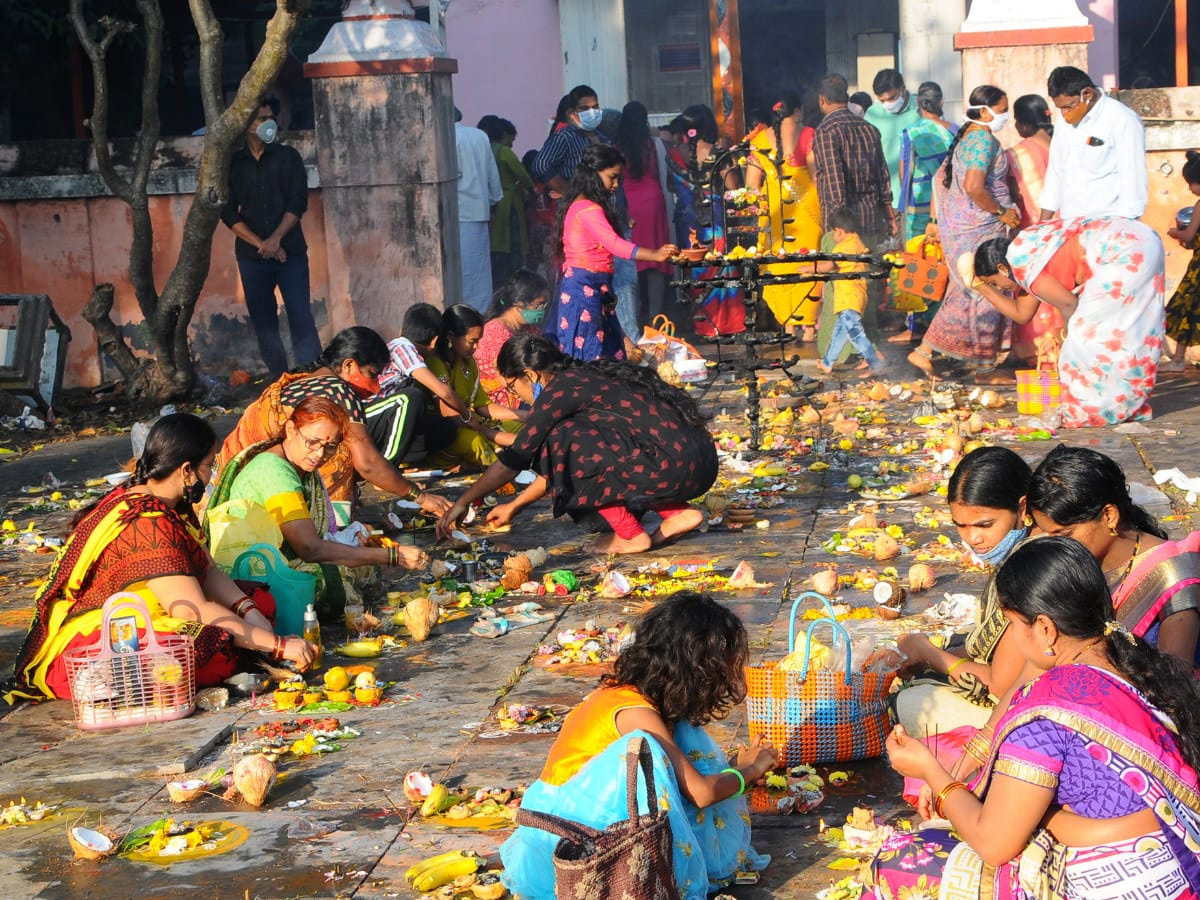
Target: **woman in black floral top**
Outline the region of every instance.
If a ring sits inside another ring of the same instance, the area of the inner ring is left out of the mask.
[[[551,491],[555,516],[597,511],[615,532],[596,542],[595,551],[613,553],[639,553],[699,526],[703,513],[686,502],[706,492],[717,478],[717,460],[714,442],[694,402],[681,390],[668,386],[649,369],[605,359],[581,365],[566,357],[543,336],[520,333],[504,343],[496,363],[508,389],[533,406],[514,444],[499,451],[499,459],[441,519],[438,532],[446,535],[461,519],[471,503],[509,481],[519,471],[533,468],[541,477],[511,503],[494,508],[488,515],[489,524],[505,525],[520,509]],[[657,511],[663,522],[653,534],[646,533],[639,520],[647,510]]]

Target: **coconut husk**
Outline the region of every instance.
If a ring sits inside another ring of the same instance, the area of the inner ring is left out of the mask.
[[[101,827],[94,829],[78,826],[72,826],[67,828],[68,841],[76,858],[92,860],[102,859],[116,852],[120,845],[117,835],[108,829]],[[85,839],[99,846],[91,846],[83,840]],[[107,841],[106,847],[103,841]]]
[[[265,801],[267,794],[276,780],[277,770],[275,763],[259,753],[240,758],[234,766],[232,772],[233,784],[231,789],[235,796],[239,794],[245,802],[254,807],[261,807]]]
[[[187,781],[178,781],[168,782],[166,786],[169,798],[172,802],[179,803],[189,802],[205,792],[208,783],[201,780],[194,779]]]
[[[405,606],[405,624],[413,640],[419,642],[426,640],[438,619],[440,611],[437,603],[428,597],[420,597],[409,601]]]

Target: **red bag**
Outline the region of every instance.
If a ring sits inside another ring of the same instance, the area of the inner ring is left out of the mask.
[[[917,296],[931,302],[938,302],[944,297],[949,279],[949,268],[945,260],[939,243],[925,239],[921,242],[916,252],[906,252],[902,254],[905,265],[898,273],[898,290],[903,293]]]

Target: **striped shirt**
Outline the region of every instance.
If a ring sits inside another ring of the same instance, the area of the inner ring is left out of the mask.
[[[606,142],[599,133],[585,131],[572,124],[568,124],[550,135],[535,158],[532,168],[532,175],[538,182],[547,183],[556,175],[570,182],[585,149],[593,142]]]

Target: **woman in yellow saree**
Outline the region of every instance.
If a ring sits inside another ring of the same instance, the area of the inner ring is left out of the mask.
[[[127,590],[145,599],[152,622],[137,622],[142,635],[148,627],[158,634],[188,634],[194,638],[197,685],[215,684],[235,672],[239,648],[262,651],[277,660],[288,659],[304,670],[313,661],[313,648],[300,637],[277,637],[267,616],[274,608],[261,610],[212,560],[199,539],[190,506],[199,500],[210,478],[217,443],[212,427],[194,415],[175,414],[161,418],[152,428],[130,484],[116,488],[78,518],[71,535],[36,598],[35,615],[15,663],[15,688],[6,699],[70,698],[72,694],[64,659],[66,653],[94,645],[99,639],[103,605],[110,595]]]
[[[751,191],[761,191],[768,213],[760,219],[759,253],[763,255],[795,254],[818,249],[822,235],[820,207],[815,183],[812,177],[812,146],[814,129],[803,124],[804,112],[800,96],[792,91],[781,91],[773,108],[773,127],[760,132],[751,142],[751,152],[747,159],[746,184]],[[813,340],[820,299],[815,283],[791,285],[770,285],[763,288],[763,299],[781,326],[800,325],[806,342]],[[792,274],[801,270],[801,263],[779,263],[763,268],[768,275]]]

